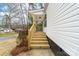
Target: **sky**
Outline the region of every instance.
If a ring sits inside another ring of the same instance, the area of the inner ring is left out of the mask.
[[[6,12],[8,12],[8,8],[7,4],[1,3],[0,4],[0,26],[1,24],[2,19]]]
[[[7,4],[1,3],[0,4],[0,12],[4,12],[8,11],[8,7]]]

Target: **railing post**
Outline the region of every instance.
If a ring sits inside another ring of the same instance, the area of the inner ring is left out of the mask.
[[[30,35],[31,37],[30,31],[28,31],[28,49],[30,49]]]

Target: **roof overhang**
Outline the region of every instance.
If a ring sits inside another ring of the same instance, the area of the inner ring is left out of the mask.
[[[43,15],[44,14],[43,10],[44,12],[44,9],[41,9],[37,10],[33,10],[29,11],[29,14],[34,15]]]

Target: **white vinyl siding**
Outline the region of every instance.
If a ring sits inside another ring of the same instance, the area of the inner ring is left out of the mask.
[[[47,15],[47,28],[46,26],[45,31],[48,37],[50,38],[58,45],[66,52],[70,55],[74,55],[77,56],[78,55],[79,57],[79,4],[73,3],[50,3],[48,6],[47,11],[46,9]]]

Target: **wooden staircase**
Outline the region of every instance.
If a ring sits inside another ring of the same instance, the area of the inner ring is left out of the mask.
[[[32,36],[32,38],[30,42],[30,48],[49,48],[48,39],[47,41],[46,34],[43,32],[35,32]]]
[[[51,46],[49,46],[47,38],[45,33],[41,31],[37,31],[37,26],[36,28],[37,25],[35,21],[36,20],[36,16],[34,15],[32,15],[33,19],[33,23],[29,30],[28,31],[28,49],[37,48],[49,48]],[[40,16],[43,18],[44,18],[44,16]],[[41,18],[41,20],[42,20],[42,19]]]

